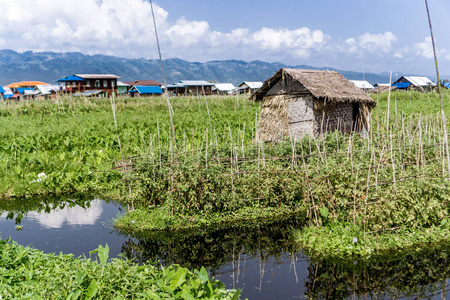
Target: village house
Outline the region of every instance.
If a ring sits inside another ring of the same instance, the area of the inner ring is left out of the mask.
[[[127,83],[119,81],[117,81],[117,86],[118,94],[121,95],[128,94],[128,92],[131,87],[131,85]]]
[[[262,107],[257,134],[258,141],[278,141],[284,138],[300,139],[306,135],[321,134],[332,131],[338,130],[345,133],[356,131],[370,130],[370,118],[371,110],[376,104],[368,95],[338,73],[333,71],[290,69],[284,68],[276,72],[274,76],[264,82],[263,86],[250,97],[252,101],[261,101]]]
[[[168,84],[167,87],[163,86],[162,87],[163,90],[167,90],[168,93],[176,96],[179,95],[184,95],[186,90],[183,84],[179,83],[175,83],[171,84]]]
[[[76,74],[72,76],[67,76],[56,81],[64,87],[64,91],[71,94],[89,96],[98,96],[107,97],[118,93],[117,86],[117,79],[121,77],[111,74]]]
[[[172,94],[177,95],[191,95],[195,96],[200,95],[211,95],[214,84],[203,80],[182,80],[171,85],[167,85],[167,91]],[[163,86],[163,89],[166,89],[166,87]]]
[[[397,90],[397,86],[392,86],[388,84],[376,84],[378,85],[374,86],[374,89],[370,90],[369,91],[370,94],[378,94],[385,93],[391,91]]]
[[[398,90],[416,90],[424,92],[425,91],[430,91],[434,89],[437,85],[429,79],[427,77],[421,76],[402,76],[392,84],[392,86],[396,86]]]
[[[14,94],[14,92],[10,89],[12,88],[6,87],[2,88],[4,89],[4,93],[3,98],[6,99],[11,99]]]
[[[374,86],[373,86],[368,82],[365,80],[348,80],[351,82],[357,87],[365,91],[370,91],[368,90],[374,89]]]
[[[263,83],[258,81],[258,82],[243,81],[233,92],[233,94],[252,94],[263,85]]]
[[[37,85],[49,85],[48,83],[37,81],[21,81],[23,82],[19,82],[11,83],[5,87],[9,88],[12,93],[12,95],[8,93],[8,99],[18,100],[31,99],[32,97],[32,93],[34,89]]]
[[[212,89],[212,94],[215,95],[227,95],[231,94],[235,87],[232,83],[215,83]]]
[[[56,99],[57,97],[57,93],[62,91],[62,87],[61,87],[57,85],[37,85],[31,93],[34,99],[38,100],[47,99]]]
[[[162,89],[158,86],[141,86],[135,85],[129,90],[129,94],[133,97],[143,97],[158,96],[162,95]]]

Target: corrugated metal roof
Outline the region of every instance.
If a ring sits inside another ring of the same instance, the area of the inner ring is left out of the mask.
[[[258,89],[264,84],[261,82],[253,82],[245,81],[243,82],[238,86],[241,87],[244,85],[245,85],[252,89]]]
[[[26,90],[27,91],[33,91],[34,88],[17,88],[17,92],[21,94],[24,94]]]
[[[199,81],[191,80],[181,80],[177,83],[181,83],[184,86],[214,86],[214,84],[203,80],[197,80]]]
[[[57,80],[57,82],[69,82],[86,81],[82,78],[77,76],[67,76],[61,79]]]
[[[403,76],[406,80],[410,82],[415,86],[419,86],[423,87],[430,86],[435,86],[437,85],[428,78],[423,76]]]
[[[103,91],[101,90],[88,90],[90,91],[80,92],[73,95],[76,96],[90,96],[97,95],[103,93]]]
[[[409,82],[397,82],[399,83],[395,83],[391,86],[395,86],[399,89],[405,89],[412,84]]]
[[[4,91],[5,95],[10,95],[8,94],[13,95],[13,93],[11,89],[12,88],[6,87],[5,86]]]
[[[374,87],[368,82],[364,80],[348,80],[351,82],[355,84],[355,86],[356,86],[361,89],[373,89]]]
[[[159,82],[154,80],[137,80],[134,82],[136,85],[143,86],[160,86],[163,85]]]
[[[235,87],[232,83],[217,83],[214,85],[217,90],[222,91],[230,91],[236,88]]]
[[[37,81],[21,81],[23,82],[18,82],[7,85],[6,87],[16,88],[23,87],[33,87],[37,85],[49,85],[48,83]]]
[[[73,76],[76,76],[85,79],[116,79],[120,78],[119,76],[111,74],[76,74]]]
[[[5,91],[0,85],[0,93],[5,93]]]
[[[131,85],[129,84],[124,82],[118,81],[117,82],[117,86],[120,87],[127,87]]]
[[[138,92],[141,94],[162,94],[162,89],[158,86],[133,86],[130,90],[129,93]]]
[[[443,82],[442,85],[446,87],[448,89],[450,89],[450,82]]]
[[[39,85],[35,87],[34,92],[38,92],[38,94],[49,94],[53,91],[58,91],[60,90],[60,86],[56,85]]]

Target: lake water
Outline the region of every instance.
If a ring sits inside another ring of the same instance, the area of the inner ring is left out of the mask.
[[[257,299],[387,299],[396,298],[415,299],[419,298],[434,299],[450,299],[450,292],[446,292],[450,273],[450,261],[447,256],[450,252],[450,247],[442,246],[431,249],[418,249],[413,253],[405,253],[364,264],[356,261],[347,263],[309,259],[289,242],[289,233],[291,229],[301,227],[301,220],[294,218],[290,220],[263,225],[256,222],[245,226],[235,226],[211,229],[201,232],[172,235],[159,234],[138,238],[121,234],[112,228],[112,219],[122,212],[121,206],[114,202],[97,199],[93,197],[81,196],[70,198],[0,201],[0,231],[3,239],[10,237],[22,245],[29,245],[47,253],[54,252],[72,253],[77,256],[89,256],[89,252],[101,245],[109,244],[111,257],[122,254],[139,262],[150,261],[165,265],[177,263],[191,269],[205,266],[213,276],[226,284],[228,288],[243,288],[242,298]]]

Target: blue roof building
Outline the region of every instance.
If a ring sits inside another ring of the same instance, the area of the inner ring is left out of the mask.
[[[162,89],[158,86],[138,86],[134,85],[129,91],[132,97],[152,96],[157,95],[161,95],[162,93]]]
[[[67,76],[61,79],[57,80],[57,82],[81,82],[86,80],[77,76]]]
[[[450,82],[442,82],[442,85],[448,89],[450,89]]]
[[[399,82],[392,84],[392,86],[396,86],[399,89],[406,89],[412,84],[409,82]]]

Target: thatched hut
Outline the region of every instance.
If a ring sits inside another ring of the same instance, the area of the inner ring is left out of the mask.
[[[262,107],[257,135],[257,139],[261,141],[277,141],[286,137],[291,137],[299,139],[308,134],[320,134],[330,131],[338,130],[344,132],[370,130],[370,118],[371,110],[376,104],[369,96],[340,74],[334,71],[306,70],[282,68],[274,76],[264,82],[263,86],[254,93],[251,98],[254,101],[262,101]]]

